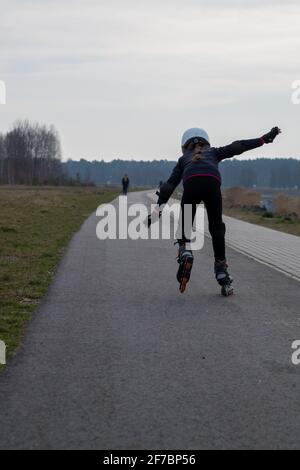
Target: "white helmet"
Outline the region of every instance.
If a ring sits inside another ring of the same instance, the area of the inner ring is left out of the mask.
[[[204,129],[198,128],[192,128],[185,131],[182,137],[181,145],[182,147],[183,148],[190,139],[196,138],[200,138],[205,140],[209,143],[210,143],[210,139],[207,133]]]

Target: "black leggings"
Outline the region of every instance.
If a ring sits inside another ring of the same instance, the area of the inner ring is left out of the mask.
[[[212,237],[213,248],[216,261],[217,260],[225,260],[225,233],[226,229],[222,219],[222,196],[219,182],[212,177],[199,176],[197,177],[192,177],[184,183],[184,190],[181,203],[182,213],[184,222],[184,204],[188,204],[192,205],[192,209],[193,221],[197,208],[197,204],[204,203],[207,211],[209,226],[209,231]]]

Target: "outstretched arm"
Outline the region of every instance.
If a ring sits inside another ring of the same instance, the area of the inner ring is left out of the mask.
[[[147,222],[149,228],[154,219],[161,216],[162,210],[161,206],[167,203],[173,192],[180,182],[182,178],[183,169],[180,160],[179,160],[177,164],[174,168],[171,175],[167,181],[160,185],[160,189],[156,193],[158,197],[157,207],[153,213],[148,215]]]
[[[243,140],[237,141],[227,146],[218,148],[216,149],[217,157],[219,161],[235,156],[240,155],[245,152],[260,147],[265,144],[268,144],[273,142],[277,135],[281,133],[281,131],[278,127],[274,127],[270,132],[266,134],[262,137],[257,139]]]

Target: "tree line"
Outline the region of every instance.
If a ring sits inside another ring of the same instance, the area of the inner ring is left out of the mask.
[[[61,161],[61,147],[59,135],[54,126],[49,126],[41,125],[37,123],[33,124],[26,120],[20,120],[15,123],[10,131],[5,134],[0,134],[0,184],[18,184],[31,185],[54,184],[61,184],[63,177],[63,171]]]
[[[164,181],[169,177],[176,162],[164,160],[156,161],[136,161],[114,160],[110,162],[100,161],[89,161],[82,159],[78,161],[69,160],[63,164],[64,171],[70,178],[85,183],[92,182],[97,185],[119,185],[124,174],[127,173],[130,179],[131,185],[139,187],[157,187],[160,181]],[[262,188],[272,188],[283,189],[300,188],[300,160],[294,159],[277,158],[275,159],[260,158],[253,160],[227,160],[221,163],[220,168],[224,187],[242,186],[249,188],[257,187]]]
[[[65,162],[61,161],[61,147],[59,135],[54,126],[47,126],[36,123],[31,123],[27,120],[20,120],[15,123],[10,131],[5,134],[0,134],[0,184],[13,184],[36,185],[50,184],[95,185],[120,185],[123,175],[127,172],[132,186],[141,187],[157,187],[160,181],[165,181],[169,176],[176,162],[165,160],[141,161],[133,160],[129,161],[118,159],[108,162],[101,160],[88,161],[83,158],[79,161],[69,160]],[[220,166],[224,187],[236,186],[283,189],[300,188],[300,160],[283,158],[275,159],[258,158],[254,160],[225,160]]]

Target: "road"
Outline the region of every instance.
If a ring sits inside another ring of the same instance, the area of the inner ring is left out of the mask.
[[[235,296],[222,298],[214,278],[211,242],[207,239],[203,250],[197,252],[191,280],[186,294],[180,296],[176,277],[175,249],[170,241],[98,240],[95,235],[97,219],[93,213],[73,238],[46,297],[39,307],[28,327],[20,350],[0,378],[0,449],[259,449],[300,448],[300,366],[294,366],[291,361],[293,340],[300,339],[300,295],[299,282],[230,248],[227,254],[235,280]],[[129,193],[130,202],[150,201],[145,193]]]

